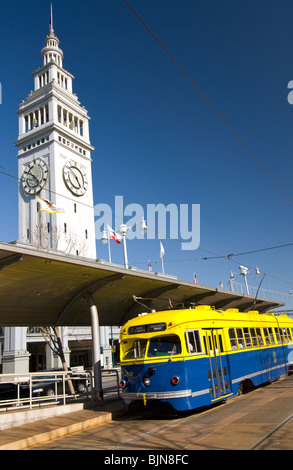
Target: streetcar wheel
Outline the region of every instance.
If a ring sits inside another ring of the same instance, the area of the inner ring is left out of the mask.
[[[86,391],[86,387],[84,383],[79,383],[77,387],[78,394],[79,393],[85,393]]]
[[[249,379],[246,379],[239,384],[237,395],[239,395],[238,396],[253,390],[254,388],[253,382]]]
[[[240,383],[238,389],[237,396],[239,396],[243,395],[244,391],[244,384],[242,383]]]

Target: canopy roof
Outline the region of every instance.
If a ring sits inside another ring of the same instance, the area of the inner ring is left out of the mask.
[[[99,322],[101,326],[122,325],[129,319],[151,309],[160,310],[176,307],[195,305],[211,305],[218,309],[237,308],[241,311],[256,310],[262,312],[282,306],[284,304],[264,299],[257,299],[254,305],[254,297],[180,281],[173,277],[157,273],[150,273],[146,271],[128,269],[102,261],[94,261],[72,256],[64,256],[45,251],[41,251],[18,245],[0,243],[0,326],[90,326],[91,320],[87,297],[91,293],[99,313]]]

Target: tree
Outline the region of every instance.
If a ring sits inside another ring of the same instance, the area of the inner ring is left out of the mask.
[[[69,370],[66,361],[63,349],[62,342],[60,334],[60,328],[55,326],[51,327],[40,327],[43,336],[49,345],[51,349],[61,360],[64,372],[68,372]],[[75,392],[72,381],[69,375],[67,375],[69,389],[71,394],[75,396]]]
[[[85,251],[86,247],[86,240],[80,240],[77,235],[77,234],[69,230],[56,225],[52,225],[48,222],[42,222],[40,219],[39,221],[30,232],[30,241],[31,245],[39,249],[51,250],[57,253],[60,252],[67,254],[76,254],[77,251],[81,257]]]

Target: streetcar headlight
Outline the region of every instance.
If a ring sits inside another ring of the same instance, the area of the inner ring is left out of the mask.
[[[177,385],[179,382],[179,378],[178,376],[174,376],[171,378],[171,382],[173,385]]]
[[[120,383],[120,387],[122,388],[126,386],[126,381],[125,380],[121,380]]]
[[[146,378],[144,378],[143,382],[146,387],[148,387],[150,384],[150,380],[147,376]]]
[[[152,365],[148,370],[149,375],[152,376],[155,374],[156,370]]]

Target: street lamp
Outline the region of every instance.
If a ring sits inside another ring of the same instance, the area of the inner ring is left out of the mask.
[[[234,292],[234,288],[233,284],[234,278],[234,274],[231,270],[230,275],[230,280],[229,278],[230,288],[231,292]]]
[[[247,274],[250,274],[247,267],[246,267],[242,265],[240,266],[239,267],[240,271],[239,275],[242,275],[244,278],[246,290],[247,295],[251,295],[249,293],[249,289],[247,281]],[[230,289],[233,293],[234,289],[233,283],[234,279],[234,274],[236,273],[230,272],[230,281],[229,279],[230,285]],[[256,275],[258,276],[260,275],[260,271],[258,267],[256,267],[255,270]],[[236,274],[238,274],[237,272]]]
[[[106,245],[107,244],[109,240],[108,239],[108,233],[106,229],[104,229],[102,233],[101,242],[102,240],[103,245]],[[111,256],[110,243],[110,241],[108,245],[109,253],[109,261],[111,264]]]
[[[241,273],[239,274],[243,275],[245,283],[247,295],[249,295],[249,292],[247,280],[248,268],[244,266],[240,265],[242,266],[239,266],[239,268],[241,271]]]
[[[126,225],[127,224],[122,224],[119,228],[119,232],[122,236],[123,242],[124,260],[124,265],[127,270],[128,268],[128,260],[126,244],[126,235],[128,231],[131,228]]]
[[[127,251],[126,242],[126,236],[127,232],[133,228],[138,224],[141,223],[141,231],[143,235],[145,235],[147,231],[146,221],[142,218],[131,227],[127,226],[126,224],[122,224],[119,228],[119,232],[122,236],[123,241],[124,259],[124,265],[127,270],[129,268],[128,261]]]

